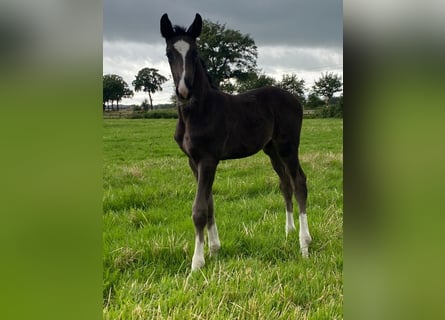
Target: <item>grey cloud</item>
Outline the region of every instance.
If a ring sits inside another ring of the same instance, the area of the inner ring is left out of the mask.
[[[236,0],[216,1],[190,0],[186,2],[159,0],[130,0],[126,1],[116,0],[105,0],[104,5],[104,39],[111,41],[116,40],[121,40],[150,43],[161,43],[162,39],[159,32],[159,21],[162,14],[167,13],[174,24],[188,26],[193,20],[195,13],[199,12],[204,19],[226,23],[228,27],[251,35],[258,45],[288,45],[304,47],[342,47],[343,14],[342,9],[342,1],[336,0],[307,0],[303,1],[287,0],[256,0]]]
[[[283,73],[295,72],[310,85],[320,72],[328,70],[342,71],[342,49],[343,25],[342,0],[224,0],[190,0],[181,2],[177,0],[104,0],[103,30],[104,46],[104,72],[121,74],[130,83],[138,70],[144,66],[155,66],[166,76],[170,73],[164,54],[164,41],[160,35],[159,24],[161,14],[168,13],[173,24],[189,26],[197,12],[205,19],[226,23],[228,28],[239,30],[245,34],[250,34],[259,48],[258,67],[270,75],[280,78]],[[155,94],[156,103],[167,102],[173,91],[171,80],[165,86],[164,91]],[[139,104],[145,96],[137,94],[131,101]]]

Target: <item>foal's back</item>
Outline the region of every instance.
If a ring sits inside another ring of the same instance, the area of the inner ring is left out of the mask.
[[[292,95],[286,91],[275,87],[264,87],[259,89],[255,89],[238,95],[225,95],[224,106],[219,106],[222,110],[216,110],[222,112],[224,109],[225,117],[226,139],[224,147],[224,154],[223,158],[235,158],[247,156],[255,153],[264,148],[264,146],[273,140],[279,143],[291,144],[293,148],[298,148],[300,131],[302,120],[302,107],[298,100]]]

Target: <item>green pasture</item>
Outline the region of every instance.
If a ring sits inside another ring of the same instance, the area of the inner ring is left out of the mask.
[[[278,179],[266,155],[261,152],[249,158],[220,162],[214,185],[215,214],[222,246],[218,256],[210,258],[206,251],[206,264],[202,270],[191,274],[190,267],[194,244],[194,229],[191,217],[191,209],[196,186],[186,158],[173,140],[176,119],[105,119],[104,123],[103,142],[103,319],[342,319],[343,287],[342,280],[343,258],[343,190],[342,186],[343,166],[343,123],[341,119],[304,119],[300,150],[300,160],[307,177],[309,197],[307,211],[312,240],[309,259],[304,260],[299,253],[298,231],[286,238],[284,202],[279,191]]]

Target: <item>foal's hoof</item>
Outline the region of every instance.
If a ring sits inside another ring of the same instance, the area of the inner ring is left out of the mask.
[[[309,256],[308,250],[309,246],[312,241],[312,239],[310,235],[308,234],[304,236],[300,236],[300,245],[301,251],[303,258],[308,258]]]
[[[205,264],[205,260],[202,258],[197,257],[193,257],[192,262],[192,267],[191,265],[192,272],[201,269]]]
[[[286,237],[290,236],[288,235],[296,231],[295,225],[291,224],[293,225],[286,225],[286,230],[285,228],[286,233]]]
[[[307,258],[309,257],[308,249],[307,247],[305,248],[301,248],[302,257],[306,259]]]
[[[210,253],[210,256],[213,257],[217,256],[218,252],[221,247],[220,243],[217,243],[210,245],[209,249]]]

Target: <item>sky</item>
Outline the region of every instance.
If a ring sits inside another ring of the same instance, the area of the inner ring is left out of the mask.
[[[343,77],[343,2],[339,0],[191,0],[184,1],[173,0],[103,0],[103,74],[117,74],[123,77],[131,89],[134,89],[131,84],[139,70],[145,67],[155,68],[170,80],[163,85],[163,91],[155,93],[153,97],[153,104],[169,103],[174,87],[165,53],[165,41],[160,34],[160,17],[167,12],[173,25],[179,25],[187,27],[192,23],[196,13],[200,13],[202,18],[225,24],[227,28],[238,30],[243,34],[249,34],[254,40],[258,48],[257,66],[261,71],[277,80],[281,80],[283,74],[295,73],[300,79],[304,79],[308,89],[324,72],[332,72]],[[120,104],[139,104],[149,96],[142,92],[136,93],[132,99],[123,99]]]

